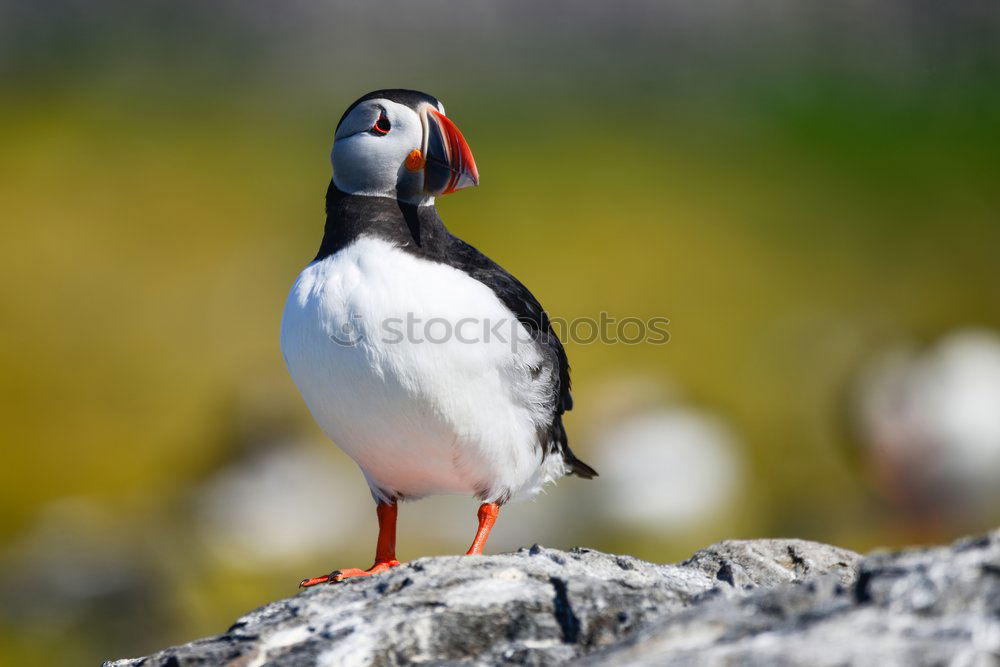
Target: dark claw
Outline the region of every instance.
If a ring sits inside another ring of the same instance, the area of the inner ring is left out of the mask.
[[[343,581],[342,577],[342,573],[340,570],[336,570],[327,575],[328,580],[327,581],[328,584],[333,583],[338,583]]]
[[[304,579],[300,582],[299,587],[301,589],[303,589],[321,584],[330,582],[330,575],[324,577],[320,577]]]

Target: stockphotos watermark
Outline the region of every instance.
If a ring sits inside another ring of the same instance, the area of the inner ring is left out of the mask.
[[[452,320],[444,317],[422,318],[408,312],[405,317],[387,318],[372,326],[357,314],[341,325],[329,338],[339,345],[353,346],[366,342],[378,342],[384,344],[444,344],[454,342],[473,345],[497,343],[508,345],[515,351],[518,346],[536,342],[547,342],[549,332],[515,318],[490,319],[469,317]],[[665,317],[642,318],[636,317],[616,318],[603,311],[597,318],[585,317],[570,319],[550,318],[552,329],[559,341],[585,345],[594,343],[636,345],[643,344],[662,345],[670,342],[669,319]]]

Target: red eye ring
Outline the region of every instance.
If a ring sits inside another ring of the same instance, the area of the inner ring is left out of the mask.
[[[376,122],[371,128],[371,132],[378,135],[384,135],[388,134],[391,128],[389,120],[384,111],[381,111],[379,117]]]

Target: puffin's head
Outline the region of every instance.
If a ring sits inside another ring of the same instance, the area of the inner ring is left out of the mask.
[[[431,204],[434,197],[479,184],[479,176],[471,150],[455,124],[445,116],[443,105],[432,96],[412,90],[393,89],[375,91],[360,98],[349,107],[338,124],[332,151],[333,181],[338,189],[349,194],[391,197],[414,204]]]

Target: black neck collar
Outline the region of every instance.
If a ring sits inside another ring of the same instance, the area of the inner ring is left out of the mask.
[[[348,194],[340,191],[331,180],[326,196],[326,220],[323,238],[315,261],[328,257],[348,245],[362,235],[371,236],[391,241],[418,254],[428,251],[427,246],[437,243],[449,236],[433,205],[418,206],[386,197],[376,197]]]

